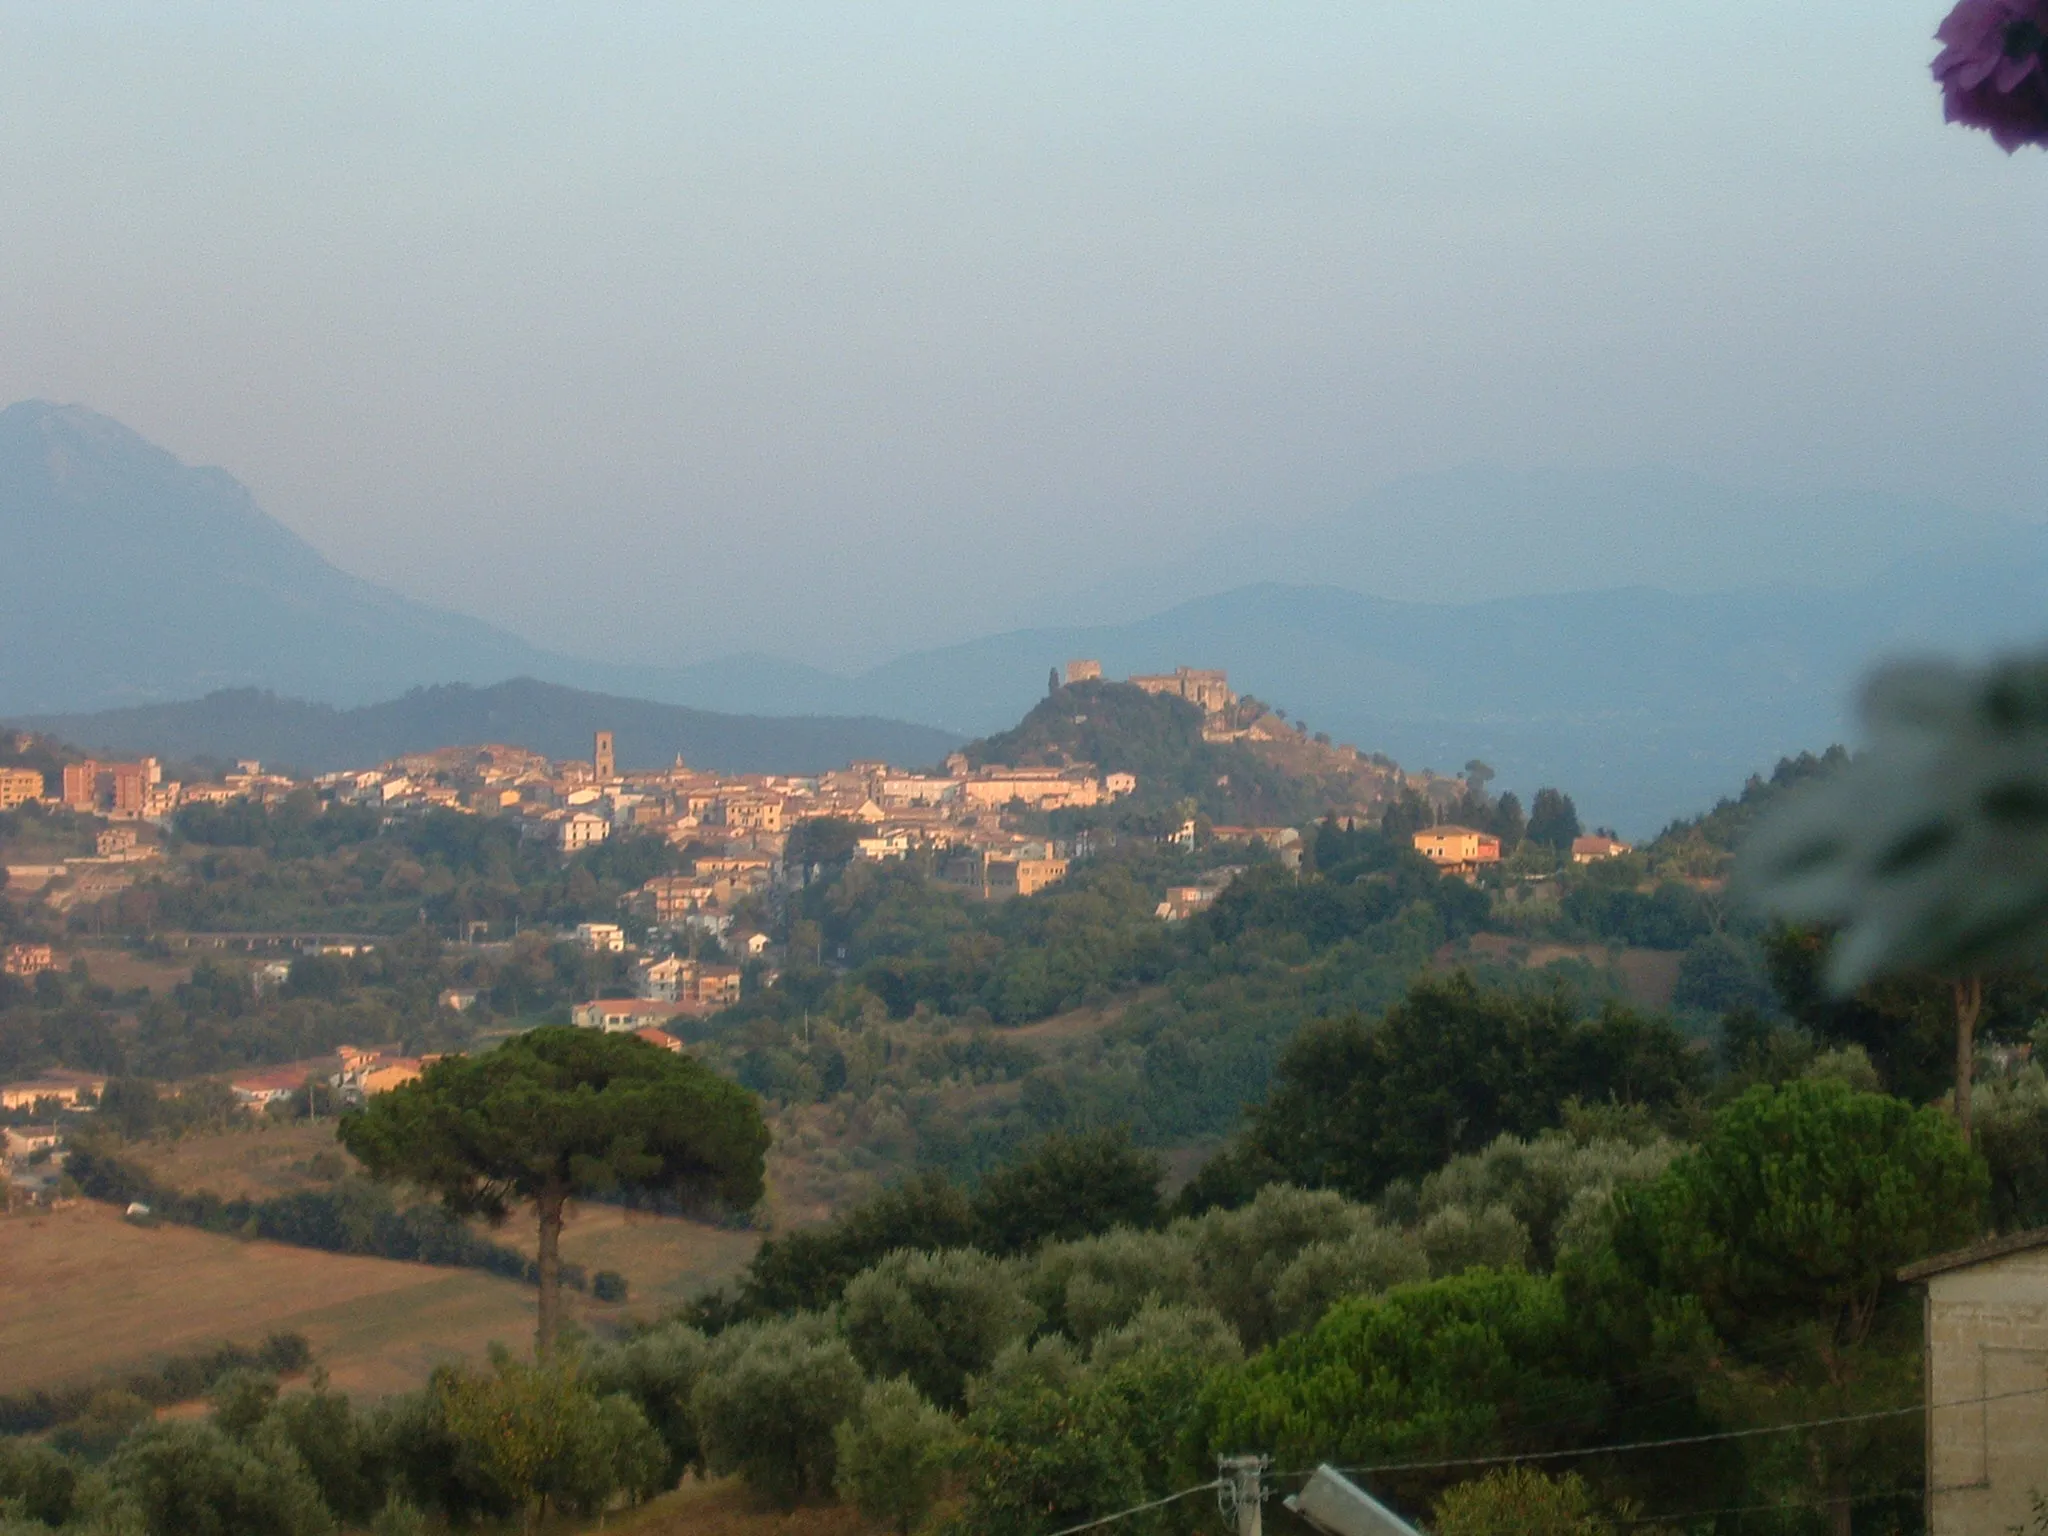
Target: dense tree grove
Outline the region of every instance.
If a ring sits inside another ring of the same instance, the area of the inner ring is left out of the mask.
[[[1502,1133],[1528,1135],[1558,1124],[1569,1102],[1604,1099],[1667,1111],[1703,1085],[1700,1061],[1667,1024],[1614,1006],[1582,1018],[1564,994],[1528,996],[1481,992],[1465,975],[1422,983],[1377,1022],[1354,1016],[1309,1026],[1289,1044],[1278,1065],[1274,1090],[1251,1114],[1243,1151],[1291,1180],[1371,1198],[1396,1178],[1418,1179],[1461,1153],[1474,1152]]]
[[[1802,1513],[1786,1530],[1849,1530],[1848,1510],[1914,1513],[1900,1476],[1919,1456],[1911,1421],[1840,1417],[1917,1400],[1917,1309],[1894,1277],[1902,1263],[1975,1236],[1993,1177],[1943,1114],[1856,1085],[1869,1063],[1839,1052],[1659,1126],[1656,1105],[1609,1092],[1532,1131],[1511,1127],[1378,1187],[1374,1198],[1272,1179],[1238,1205],[1173,1216],[1161,1201],[1162,1170],[1120,1138],[1054,1139],[965,1189],[934,1175],[881,1195],[830,1226],[766,1246],[736,1293],[618,1342],[582,1342],[531,1365],[502,1354],[483,1370],[442,1370],[425,1390],[365,1411],[324,1388],[284,1390],[237,1363],[214,1381],[211,1419],[156,1427],[111,1399],[76,1406],[50,1447],[0,1443],[0,1510],[38,1530],[322,1531],[371,1518],[505,1519],[543,1510],[594,1513],[651,1496],[691,1469],[738,1475],[774,1502],[838,1496],[902,1531],[951,1506],[969,1529],[1032,1535],[1202,1483],[1219,1452],[1257,1445],[1287,1465],[1400,1463],[1373,1485],[1399,1506],[1464,1532],[1513,1515],[1535,1529],[1585,1533],[1637,1528],[1664,1512],[1773,1503]],[[1467,1465],[1465,1458],[1589,1450],[1556,1476]],[[1109,1190],[1079,1232],[1059,1191]],[[1481,1018],[1528,1003],[1449,988]],[[1687,1445],[1629,1456],[1599,1447],[1667,1437]],[[1590,1022],[1533,1008],[1523,1020],[1563,1032]],[[1194,1514],[1165,1513],[1156,1530],[1195,1530]],[[1986,1125],[2011,1116],[2001,1092]]]

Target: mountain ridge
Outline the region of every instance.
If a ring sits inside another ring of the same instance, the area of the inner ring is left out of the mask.
[[[481,688],[459,683],[417,688],[396,699],[346,709],[253,689],[222,690],[198,700],[91,713],[17,716],[8,724],[99,753],[231,760],[250,757],[312,773],[371,766],[408,753],[491,742],[520,746],[561,760],[586,756],[596,729],[612,730],[621,767],[652,770],[680,756],[695,766],[731,773],[816,773],[856,759],[879,758],[922,764],[938,762],[960,739],[926,727],[870,718],[737,716],[601,694],[523,678]]]

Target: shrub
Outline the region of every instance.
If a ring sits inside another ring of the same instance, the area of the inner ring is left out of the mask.
[[[1033,1536],[1144,1502],[1145,1486],[1141,1456],[1126,1432],[1126,1406],[1122,1400],[1088,1385],[1058,1389],[1029,1371],[1016,1371],[977,1392],[977,1403],[966,1421],[971,1447],[964,1528],[985,1536]]]
[[[60,1451],[98,1460],[112,1453],[132,1431],[152,1417],[150,1406],[137,1394],[116,1388],[103,1388],[92,1393],[79,1413],[58,1429],[51,1441]]]
[[[624,1393],[596,1397],[574,1417],[551,1483],[551,1494],[559,1503],[586,1515],[600,1513],[618,1496],[639,1504],[672,1485],[667,1476],[668,1457],[666,1446],[636,1402]]]
[[[1530,1247],[1529,1233],[1505,1205],[1493,1204],[1475,1211],[1462,1206],[1447,1206],[1425,1219],[1416,1236],[1428,1258],[1432,1278],[1443,1278],[1475,1268],[1510,1269],[1526,1268]]]
[[[691,1407],[692,1394],[709,1358],[711,1346],[701,1333],[681,1325],[670,1325],[610,1348],[594,1352],[585,1365],[585,1381],[599,1395],[622,1393],[632,1398],[665,1446],[665,1483],[671,1486],[690,1470],[702,1467],[701,1443]]]
[[[1058,1335],[1048,1335],[1026,1343],[1019,1340],[1000,1353],[987,1372],[969,1382],[966,1397],[971,1411],[995,1399],[1029,1390],[1065,1391],[1076,1388],[1086,1374],[1085,1362],[1070,1340]]]
[[[1992,1224],[2000,1231],[2015,1231],[2048,1223],[2048,1073],[2032,1063],[2012,1080],[1984,1082],[1977,1087],[1973,1110],[1975,1145],[1989,1167]]]
[[[608,1303],[619,1303],[627,1300],[629,1287],[626,1277],[616,1270],[600,1270],[591,1279],[591,1295],[598,1301]]]
[[[148,1536],[325,1536],[335,1528],[312,1478],[289,1444],[277,1436],[259,1435],[244,1444],[209,1424],[172,1422],[154,1424],[129,1437],[108,1466],[114,1485],[133,1499]]]
[[[1146,1227],[1157,1225],[1161,1212],[1160,1187],[1166,1170],[1158,1155],[1134,1149],[1127,1130],[1051,1135],[1022,1157],[987,1174],[971,1201],[981,1246],[998,1255],[1022,1254],[1048,1241],[1088,1236],[1121,1226]]]
[[[278,1398],[279,1384],[274,1376],[247,1370],[238,1370],[228,1374],[215,1384],[209,1396],[212,1407],[212,1422],[225,1433],[238,1438],[247,1437],[265,1418]]]
[[[328,1509],[343,1522],[360,1523],[373,1517],[384,1497],[384,1460],[346,1396],[325,1390],[324,1385],[311,1392],[292,1393],[277,1400],[269,1413],[269,1420],[293,1447],[315,1482]]]
[[[1290,1334],[1313,1326],[1339,1301],[1354,1295],[1376,1295],[1400,1284],[1428,1279],[1430,1263],[1420,1244],[1402,1234],[1382,1227],[1366,1227],[1345,1238],[1313,1243],[1302,1249],[1275,1280],[1272,1297],[1281,1331]]]
[[[1480,1269],[1449,1279],[1402,1287],[1377,1298],[1357,1297],[1338,1303],[1311,1331],[1291,1336],[1212,1383],[1205,1406],[1208,1448],[1221,1453],[1246,1445],[1262,1446],[1293,1464],[1340,1458],[1360,1461],[1550,1448],[1552,1435],[1589,1422],[1605,1407],[1604,1391],[1579,1371],[1576,1335],[1558,1283],[1553,1278]]]
[[[1210,1308],[1184,1307],[1148,1307],[1124,1327],[1098,1337],[1090,1361],[1093,1390],[1118,1407],[1120,1424],[1149,1495],[1155,1496],[1193,1481],[1202,1460],[1192,1440],[1196,1408],[1209,1381],[1220,1369],[1241,1363],[1244,1353],[1228,1323]]]
[[[837,1301],[851,1277],[899,1248],[932,1249],[966,1246],[975,1239],[974,1216],[965,1193],[939,1173],[926,1173],[872,1197],[828,1226],[763,1242],[741,1284],[742,1305],[756,1315],[772,1315],[828,1306]]]
[[[931,1400],[948,1409],[962,1403],[967,1378],[986,1370],[1004,1346],[1027,1333],[1039,1315],[1005,1265],[969,1248],[932,1253],[896,1252],[859,1275],[847,1287],[839,1325],[863,1368],[873,1376],[905,1376]]]
[[[1170,1231],[1117,1230],[1100,1236],[1045,1245],[1035,1257],[1025,1281],[1027,1294],[1044,1312],[1046,1325],[1085,1345],[1103,1331],[1129,1322],[1149,1301],[1166,1304],[1192,1302],[1202,1295],[1193,1239],[1185,1224]]]
[[[1493,1536],[1510,1530],[1521,1536],[1609,1536],[1615,1526],[1598,1513],[1592,1491],[1575,1472],[1555,1478],[1525,1467],[1507,1467],[1449,1489],[1436,1501],[1434,1529],[1436,1536]]]
[[[1221,1315],[1208,1307],[1179,1305],[1169,1306],[1148,1305],[1125,1325],[1097,1336],[1089,1356],[1090,1369],[1100,1374],[1137,1357],[1156,1356],[1186,1363],[1202,1371],[1242,1362],[1245,1353],[1234,1331]]]
[[[1425,1218],[1446,1207],[1461,1206],[1475,1212],[1503,1204],[1528,1233],[1531,1259],[1540,1267],[1550,1267],[1563,1243],[1568,1219],[1577,1231],[1585,1226],[1594,1207],[1609,1201],[1615,1189],[1650,1182],[1661,1173],[1679,1148],[1658,1134],[1636,1140],[1547,1132],[1527,1140],[1503,1134],[1480,1152],[1459,1157],[1421,1182],[1417,1214]],[[1571,1115],[1594,1125],[1616,1117],[1604,1107]]]
[[[503,1503],[528,1509],[551,1500],[586,1513],[602,1510],[617,1493],[640,1499],[657,1490],[667,1462],[665,1447],[636,1404],[622,1393],[597,1398],[570,1367],[553,1363],[527,1365],[499,1352],[489,1374],[447,1370],[437,1374],[431,1390],[462,1465]]]
[[[692,1395],[692,1409],[709,1469],[720,1474],[737,1472],[758,1490],[786,1504],[832,1487],[835,1459],[834,1428],[855,1408],[864,1384],[860,1367],[849,1347],[821,1317],[801,1316],[792,1319],[741,1325],[718,1337]]]
[[[0,1511],[15,1512],[28,1520],[49,1526],[60,1526],[71,1519],[79,1490],[80,1470],[73,1462],[49,1447],[24,1440],[0,1439]]]
[[[1308,1191],[1290,1185],[1270,1185],[1260,1190],[1250,1205],[1235,1211],[1213,1211],[1189,1224],[1205,1297],[1231,1324],[1247,1349],[1258,1349],[1278,1338],[1283,1327],[1274,1290],[1281,1273],[1312,1243],[1345,1240],[1374,1226],[1373,1211],[1330,1191]]]
[[[940,1493],[949,1463],[958,1449],[958,1432],[951,1418],[929,1405],[908,1380],[898,1379],[871,1384],[862,1395],[855,1412],[835,1428],[836,1491],[869,1519],[889,1524],[902,1536],[923,1519]]]

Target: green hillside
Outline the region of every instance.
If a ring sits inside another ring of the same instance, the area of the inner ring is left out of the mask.
[[[1290,772],[1249,744],[1204,740],[1204,712],[1180,698],[1152,694],[1126,683],[1089,681],[1059,687],[1033,707],[1014,728],[969,744],[963,750],[973,765],[1052,766],[1091,764],[1104,773],[1130,772],[1140,786],[1130,808],[1141,814],[1163,812],[1187,801],[1212,822],[1239,825],[1285,825],[1320,817],[1335,805],[1349,805],[1357,794],[1352,786]],[[1257,703],[1241,703],[1235,724],[1245,724],[1265,712]]]

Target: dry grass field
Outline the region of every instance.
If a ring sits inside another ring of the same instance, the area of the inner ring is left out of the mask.
[[[190,959],[158,959],[110,947],[85,947],[71,953],[85,960],[94,982],[124,992],[143,986],[159,996],[167,995],[173,987],[190,979],[193,967]],[[69,954],[62,963],[68,964]]]
[[[493,1339],[522,1344],[534,1326],[531,1288],[474,1271],[337,1255],[266,1242],[249,1242],[171,1225],[138,1229],[109,1207],[83,1202],[58,1212],[20,1214],[0,1221],[0,1392],[83,1379],[223,1340],[254,1343],[271,1330],[301,1330],[339,1387],[376,1396],[413,1387],[441,1360],[480,1355]],[[571,1294],[570,1315],[596,1329],[657,1315],[741,1271],[759,1242],[759,1234],[588,1203],[573,1210],[563,1241],[564,1258],[590,1271],[617,1270],[629,1281],[628,1301],[609,1305]],[[330,1184],[341,1153],[328,1122],[255,1128],[132,1145],[124,1150],[172,1188],[260,1198]],[[537,1238],[531,1222],[518,1212],[490,1237],[531,1255]]]
[[[222,1341],[253,1343],[275,1330],[306,1333],[316,1357],[343,1389],[376,1397],[416,1385],[439,1360],[480,1354],[492,1339],[521,1344],[533,1329],[533,1293],[524,1285],[474,1272],[328,1254],[264,1242],[247,1242],[173,1226],[136,1228],[108,1206],[84,1201],[67,1209],[0,1217],[0,1391],[17,1391],[93,1378]]]
[[[135,1143],[122,1148],[122,1155],[146,1167],[158,1182],[182,1192],[210,1191],[225,1199],[244,1198],[261,1199],[332,1183],[338,1168],[354,1169],[353,1161],[337,1144],[333,1120],[279,1124],[252,1118],[247,1129]]]
[[[594,1302],[588,1308],[594,1319],[617,1315],[653,1316],[738,1273],[752,1256],[761,1239],[758,1232],[725,1229],[672,1217],[647,1215],[601,1204],[573,1206],[563,1232],[562,1257],[591,1271],[616,1270],[629,1282],[629,1301],[621,1308],[606,1308]],[[537,1228],[517,1212],[501,1227],[488,1233],[495,1240],[532,1256],[537,1245]]]
[[[618,1270],[629,1281],[629,1311],[640,1316],[670,1307],[737,1273],[752,1255],[760,1235],[667,1217],[647,1215],[588,1203],[573,1210],[564,1235],[563,1257],[592,1271]],[[260,1199],[332,1183],[338,1166],[354,1171],[356,1166],[335,1141],[333,1121],[264,1126],[132,1145],[123,1153],[148,1167],[156,1179],[173,1188]],[[532,1255],[537,1240],[532,1224],[516,1215],[488,1237]]]

